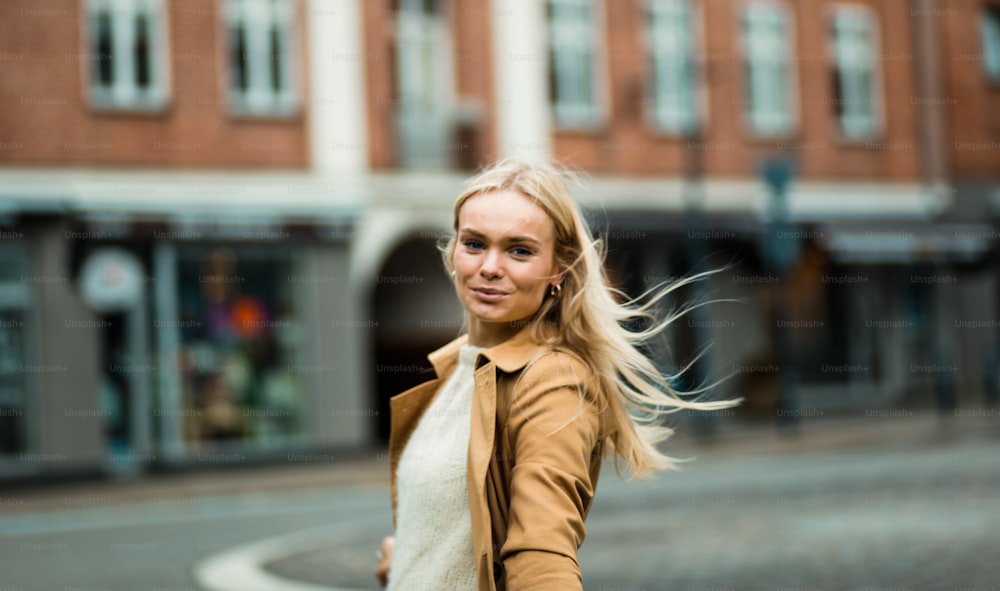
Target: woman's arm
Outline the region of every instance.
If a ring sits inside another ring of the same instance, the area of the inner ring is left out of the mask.
[[[581,362],[567,355],[553,354],[539,360],[523,374],[514,394],[507,425],[507,434],[513,456],[507,536],[499,555],[508,591],[557,591],[582,589],[582,581],[576,552],[586,536],[584,521],[593,497],[595,484],[591,476],[593,453],[599,437],[599,416],[593,404],[584,401],[578,391],[590,373]]]

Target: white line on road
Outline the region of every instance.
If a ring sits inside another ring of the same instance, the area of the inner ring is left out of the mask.
[[[369,531],[374,527],[382,525],[382,520],[380,515],[378,519],[367,517],[278,536],[239,546],[205,559],[194,568],[193,575],[198,585],[207,591],[358,591],[353,589],[322,586],[278,577],[264,570],[263,565],[284,557],[319,548],[329,548],[332,540],[343,539],[346,535],[350,540],[352,530]]]

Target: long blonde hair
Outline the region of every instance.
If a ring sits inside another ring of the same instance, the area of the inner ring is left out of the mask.
[[[661,423],[661,416],[684,409],[703,411],[717,410],[737,405],[739,400],[711,401],[685,400],[669,383],[677,376],[664,376],[640,348],[697,303],[658,319],[653,311],[656,304],[672,291],[701,278],[706,272],[646,291],[644,303],[626,297],[624,293],[610,285],[604,269],[605,243],[593,237],[566,183],[573,174],[550,166],[506,159],[487,167],[469,181],[454,205],[454,223],[456,234],[441,248],[446,270],[452,274],[460,209],[471,196],[501,190],[515,190],[536,202],[554,222],[555,259],[563,280],[560,294],[546,296],[531,322],[531,335],[534,342],[574,353],[592,369],[596,385],[597,402],[614,423],[607,444],[614,451],[616,470],[622,460],[633,477],[643,477],[662,469],[675,467],[677,460],[659,451],[655,445],[668,438],[674,431]],[[632,331],[621,324],[641,319],[652,321],[647,329]]]

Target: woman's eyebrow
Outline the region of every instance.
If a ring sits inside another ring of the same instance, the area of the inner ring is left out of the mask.
[[[525,243],[523,242],[533,243],[541,246],[542,242],[533,237],[525,235],[519,236],[510,236],[503,238],[509,243]],[[486,238],[486,235],[471,228],[465,227],[460,229],[461,232],[480,238]]]

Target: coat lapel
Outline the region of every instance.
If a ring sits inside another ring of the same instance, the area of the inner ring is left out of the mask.
[[[497,370],[507,373],[516,372],[524,368],[530,361],[544,353],[545,347],[531,341],[531,325],[527,325],[506,341],[484,351],[477,357],[467,462],[467,477],[474,548],[476,553],[478,586],[483,590],[494,589],[494,558],[490,507],[486,490],[488,473],[495,451],[497,404]],[[391,414],[390,461],[393,522],[395,527],[397,505],[396,470],[401,453],[424,411],[432,402],[435,395],[457,366],[459,348],[468,341],[467,335],[463,335],[428,355],[437,377],[395,396],[390,400]]]
[[[475,388],[472,404],[470,436],[467,459],[467,480],[474,550],[478,564],[477,573],[479,589],[490,589],[493,580],[492,535],[489,505],[486,493],[486,477],[493,454],[495,439],[496,395],[496,365],[490,360],[475,371]]]
[[[454,370],[457,363],[458,350],[467,340],[467,335],[462,335],[428,355],[437,377],[394,396],[390,400],[390,419],[391,425],[389,451],[393,524],[395,528],[397,501],[397,481],[396,474],[399,460],[407,441],[418,424],[423,413],[431,403],[440,386]]]

